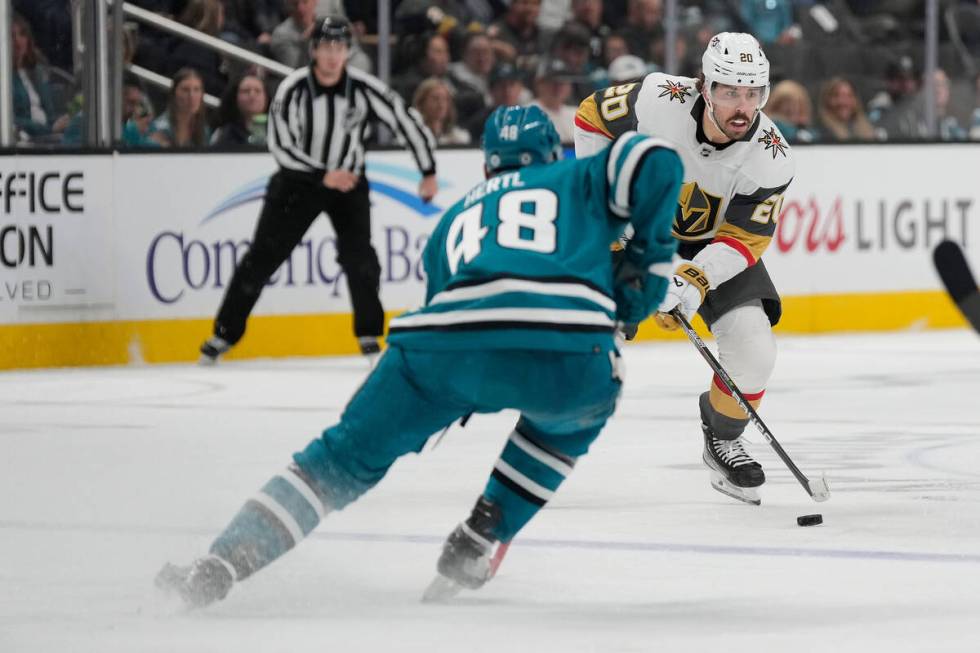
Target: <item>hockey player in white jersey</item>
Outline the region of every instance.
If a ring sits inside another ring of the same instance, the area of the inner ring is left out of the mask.
[[[783,195],[794,174],[794,157],[783,136],[762,110],[769,93],[769,63],[755,37],[741,33],[720,33],[712,38],[704,54],[702,74],[696,79],[654,73],[639,82],[601,89],[581,102],[575,121],[576,156],[594,155],[624,131],[633,130],[672,142],[683,160],[685,173],[673,227],[681,255],[668,294],[654,319],[664,328],[676,329],[678,325],[666,312],[679,307],[689,318],[699,311],[717,340],[720,361],[753,406],[760,403],[775,364],[776,348],[771,329],[780,319],[781,301],[761,259],[775,231]],[[746,503],[761,503],[756,488],[766,481],[762,467],[745,451],[741,436],[749,420],[717,376],[698,400],[705,445],[703,459],[711,472],[712,487]]]

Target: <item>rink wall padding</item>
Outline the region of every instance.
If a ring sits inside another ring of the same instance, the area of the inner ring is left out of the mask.
[[[239,258],[246,252],[269,176],[277,167],[267,154],[158,154],[18,155],[0,158],[0,369],[194,360]],[[962,244],[970,260],[980,267],[980,184],[980,145],[909,145],[795,147],[798,174],[783,200],[775,237],[764,256],[773,280],[785,299],[780,333],[809,333],[962,327],[965,323],[943,291],[930,259],[931,249],[945,237]],[[245,337],[230,358],[355,354],[346,282],[337,265],[333,231],[326,219],[318,220],[263,293]],[[381,297],[390,317],[419,304],[425,295],[420,255],[439,215],[482,178],[481,154],[474,150],[451,150],[438,153],[440,191],[432,204],[420,203],[415,194],[419,177],[409,154],[399,151],[371,153],[367,173],[372,189],[372,236],[382,267]],[[682,338],[644,323],[639,339]]]

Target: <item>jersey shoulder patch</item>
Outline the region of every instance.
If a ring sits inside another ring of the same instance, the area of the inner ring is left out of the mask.
[[[661,73],[650,74],[642,83],[648,92],[653,92],[656,99],[666,103],[688,104],[696,100],[698,92],[695,85],[695,80],[691,78],[671,76]]]
[[[776,187],[785,185],[795,175],[795,156],[787,140],[772,121],[763,114],[758,127],[751,139],[752,149],[743,166],[743,173],[759,185],[765,187]]]

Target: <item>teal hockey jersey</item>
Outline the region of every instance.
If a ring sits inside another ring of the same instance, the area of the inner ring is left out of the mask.
[[[616,306],[613,296],[613,266],[610,248],[630,222],[634,229],[631,247],[636,247],[646,268],[671,261],[677,246],[671,232],[674,209],[683,173],[681,160],[668,142],[628,132],[594,157],[504,171],[476,186],[445,212],[422,253],[427,285],[425,305],[391,320],[388,343],[407,349],[444,350],[475,349],[521,349],[581,352],[613,350]]]

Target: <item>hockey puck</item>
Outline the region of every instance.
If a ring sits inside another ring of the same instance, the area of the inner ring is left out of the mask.
[[[821,514],[814,514],[810,515],[797,516],[797,524],[804,527],[809,526],[818,525],[823,523],[823,518]]]

